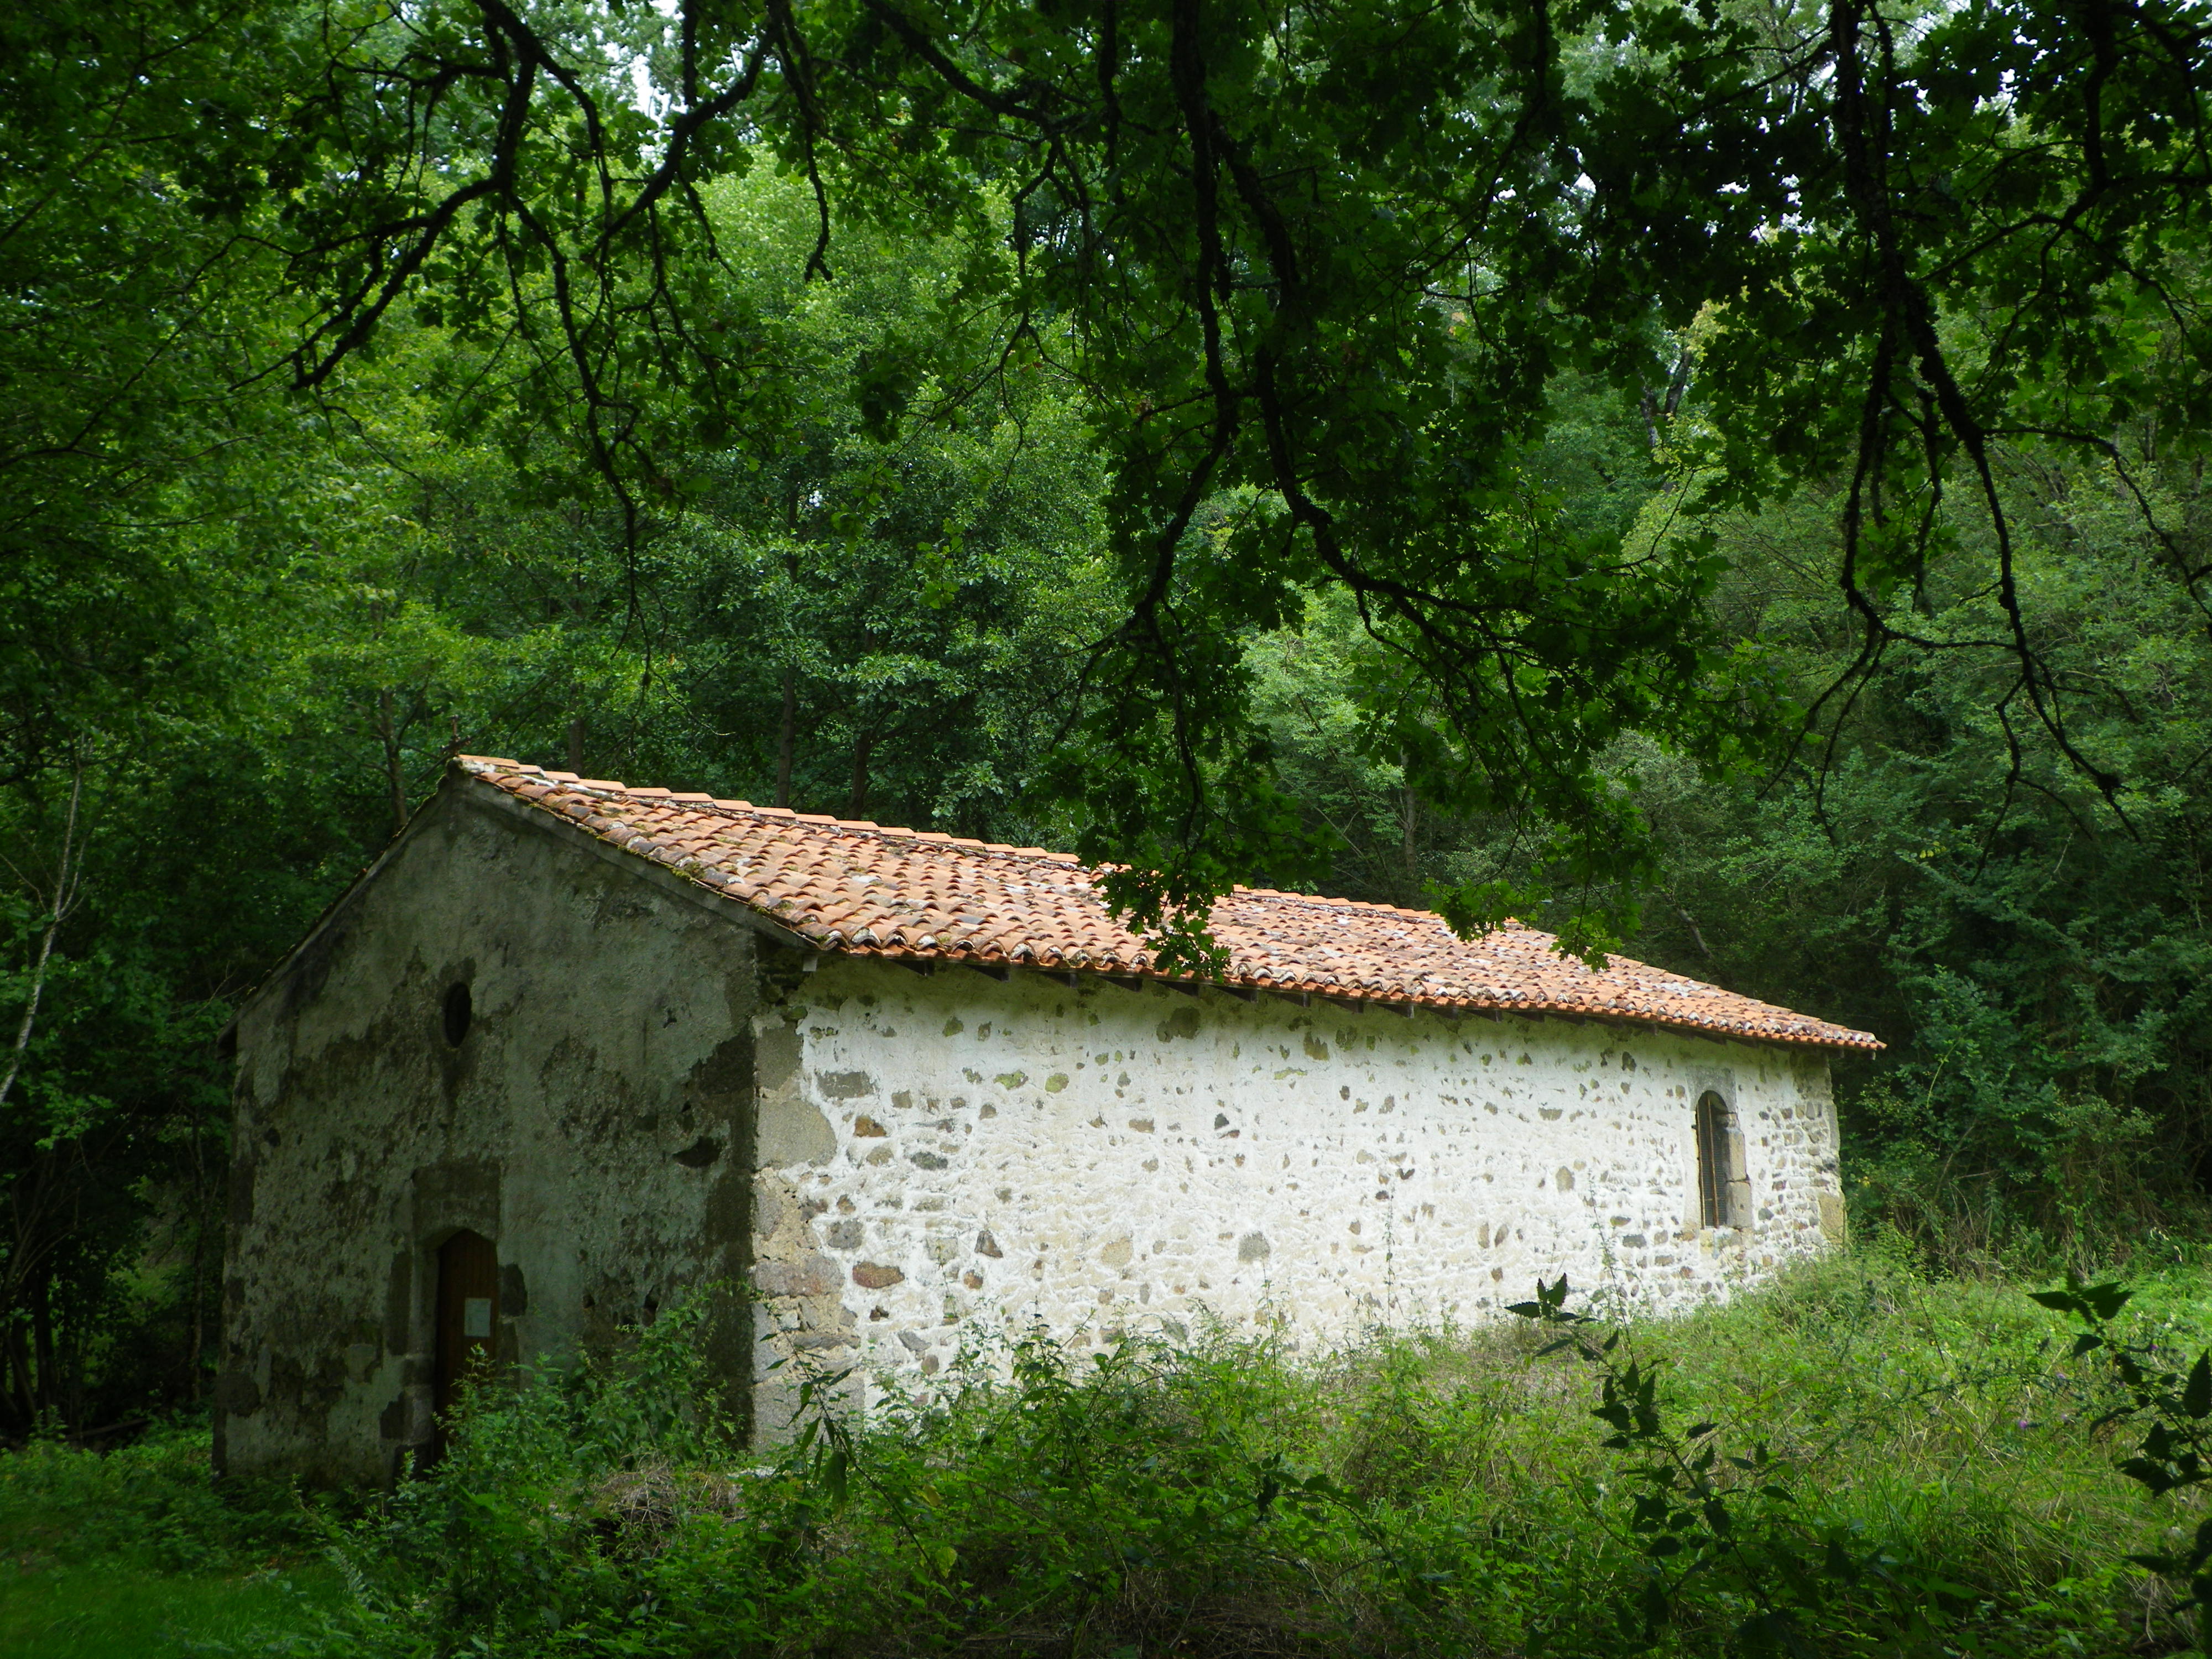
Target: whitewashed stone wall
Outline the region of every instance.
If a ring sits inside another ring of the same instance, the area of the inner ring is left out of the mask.
[[[1174,1330],[1265,1322],[1305,1345],[1346,1340],[1371,1326],[1480,1321],[1556,1275],[1661,1310],[1711,1297],[1820,1246],[1840,1228],[1833,1107],[1822,1054],[1590,1023],[1370,1012],[1051,978],[1018,971],[1004,983],[957,968],[924,976],[883,962],[827,956],[755,1025],[761,1069],[754,1227],[762,1365],[799,1353],[912,1383],[942,1369],[968,1338],[1042,1319],[1063,1340],[1105,1345],[1139,1321]],[[1737,1115],[1757,1218],[1745,1230],[1699,1229],[1693,1108],[1705,1090],[1718,1091]],[[776,1395],[790,1367],[762,1376],[763,1430],[775,1432]]]

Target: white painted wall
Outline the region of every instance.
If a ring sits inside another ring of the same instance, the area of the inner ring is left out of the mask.
[[[957,968],[924,977],[884,962],[825,956],[785,1003],[757,1016],[761,1052],[796,1041],[798,1067],[787,1091],[808,1128],[798,1139],[763,1121],[755,1243],[767,1290],[763,1359],[806,1348],[880,1372],[933,1372],[994,1321],[1043,1322],[1065,1340],[1106,1343],[1133,1322],[1271,1322],[1305,1345],[1344,1341],[1370,1326],[1480,1321],[1561,1273],[1659,1310],[1705,1299],[1822,1247],[1824,1224],[1838,1229],[1833,1110],[1823,1054],[1606,1024],[1367,1012],[1085,981],[1079,987],[1019,971],[1004,983]],[[1732,1103],[1742,1132],[1758,1221],[1744,1231],[1698,1229],[1693,1103],[1709,1088]]]

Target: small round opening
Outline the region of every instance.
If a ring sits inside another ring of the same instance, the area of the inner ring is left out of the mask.
[[[443,1034],[449,1046],[458,1048],[466,1036],[472,1021],[472,1002],[470,987],[466,982],[456,982],[448,988],[443,999]]]

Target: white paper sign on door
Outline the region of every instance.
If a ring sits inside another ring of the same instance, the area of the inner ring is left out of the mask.
[[[491,1335],[492,1303],[489,1298],[464,1298],[463,1320],[463,1334],[465,1337],[489,1339]]]

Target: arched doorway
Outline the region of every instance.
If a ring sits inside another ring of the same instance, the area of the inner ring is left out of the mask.
[[[446,1421],[465,1382],[489,1376],[495,1362],[495,1338],[498,1317],[498,1262],[494,1243],[477,1233],[464,1230],[454,1234],[439,1248],[436,1288],[434,1408],[438,1425],[433,1444],[433,1462],[444,1449]]]

